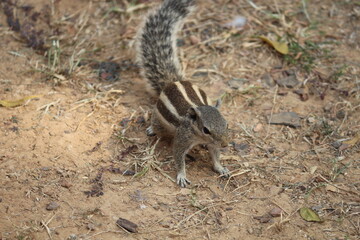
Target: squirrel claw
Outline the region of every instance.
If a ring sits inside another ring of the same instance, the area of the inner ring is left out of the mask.
[[[224,167],[218,171],[221,177],[228,178],[230,177],[230,173],[228,169],[225,167]]]
[[[180,187],[184,188],[189,184],[191,184],[191,182],[184,176],[178,175],[177,178],[177,183]]]
[[[147,137],[148,136],[155,136],[156,135],[152,127],[153,126],[149,126],[146,130]]]

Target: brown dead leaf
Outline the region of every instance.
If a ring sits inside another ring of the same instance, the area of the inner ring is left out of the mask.
[[[325,190],[326,188],[326,191],[334,192],[338,193],[339,191],[339,189],[332,185],[326,185]]]

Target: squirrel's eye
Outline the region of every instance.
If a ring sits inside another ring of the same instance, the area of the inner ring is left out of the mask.
[[[203,129],[203,133],[206,134],[210,134],[210,132],[208,128],[204,127]]]

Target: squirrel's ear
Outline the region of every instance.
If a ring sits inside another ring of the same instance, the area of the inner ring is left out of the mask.
[[[218,99],[215,104],[214,107],[218,109],[219,109],[222,103],[222,100],[220,99]]]
[[[198,111],[194,108],[192,107],[188,110],[187,115],[194,123],[197,119],[198,117]]]

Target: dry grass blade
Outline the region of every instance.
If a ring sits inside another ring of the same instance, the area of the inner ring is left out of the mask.
[[[245,174],[249,172],[251,172],[251,170],[244,170],[244,171],[233,174],[231,174],[226,183],[224,187],[224,192],[226,189],[226,188],[228,185],[231,179],[237,176],[239,176]]]
[[[53,239],[53,236],[52,238],[50,227],[49,229],[48,224],[52,221],[56,214],[52,214],[54,215],[47,221],[46,222],[42,220],[41,223],[44,228],[45,228],[50,239]]]

